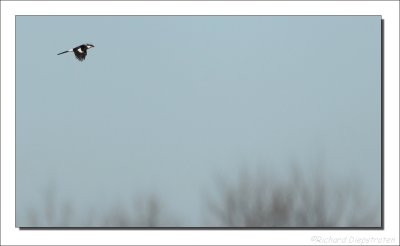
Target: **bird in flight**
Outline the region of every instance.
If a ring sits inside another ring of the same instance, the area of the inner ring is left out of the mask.
[[[56,55],[59,55],[70,52],[74,52],[76,59],[80,60],[78,61],[83,61],[85,58],[87,54],[87,50],[96,46],[92,45],[93,44],[83,44],[81,45],[76,47],[60,53]]]

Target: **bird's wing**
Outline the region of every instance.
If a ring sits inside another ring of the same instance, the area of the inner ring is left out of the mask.
[[[86,55],[86,53],[75,53],[75,57],[80,61],[83,61],[85,59]]]
[[[75,48],[74,51],[75,56],[79,61],[83,61],[85,58],[87,54],[86,50],[83,49],[79,47],[77,48]]]

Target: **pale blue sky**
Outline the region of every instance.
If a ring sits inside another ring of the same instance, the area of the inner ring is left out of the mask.
[[[26,225],[28,208],[43,206],[43,196],[49,185],[54,185],[58,199],[71,201],[82,213],[94,207],[99,210],[111,207],[119,201],[130,201],[138,194],[154,193],[160,196],[171,211],[182,216],[184,225],[201,225],[203,206],[202,195],[213,188],[215,175],[222,174],[229,178],[237,174],[239,166],[265,165],[267,171],[284,174],[294,160],[306,171],[322,159],[329,179],[336,182],[350,178],[359,183],[373,202],[380,203],[381,161],[380,140],[381,121],[380,16],[119,16],[18,16],[16,20],[16,115],[17,227]],[[85,62],[78,62],[71,53],[57,56],[59,52],[72,48],[83,43],[93,43],[96,47],[89,50]]]

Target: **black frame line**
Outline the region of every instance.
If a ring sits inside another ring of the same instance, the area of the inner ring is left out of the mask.
[[[381,99],[381,176],[381,226],[377,227],[17,227],[16,222],[16,211],[14,215],[15,221],[15,228],[19,228],[19,230],[158,230],[209,230],[278,230],[320,230],[318,231],[327,230],[373,230],[371,231],[380,230],[384,230],[384,131],[384,53],[384,20],[381,15],[15,15],[15,49],[14,53],[15,57],[15,107],[15,131],[14,135],[15,139],[15,164],[14,168],[15,174],[15,189],[17,184],[17,174],[16,170],[17,156],[16,135],[17,129],[16,125],[17,109],[16,110],[17,94],[16,88],[17,76],[16,52],[17,48],[16,44],[17,36],[17,24],[16,20],[18,16],[46,16],[50,17],[65,16],[77,17],[88,16],[105,16],[109,17],[118,16],[132,16],[136,17],[149,16],[216,16],[244,16],[242,17],[251,16],[297,16],[301,17],[314,16],[380,16],[381,20]],[[16,193],[16,188],[15,191],[15,207],[17,202]],[[197,1],[209,1],[207,0],[194,0]],[[108,0],[99,0],[103,2]],[[68,0],[60,0],[64,2]],[[96,0],[88,0],[92,2]],[[130,0],[122,0],[126,2]],[[263,0],[255,0],[259,2]],[[331,2],[335,0],[327,0]]]

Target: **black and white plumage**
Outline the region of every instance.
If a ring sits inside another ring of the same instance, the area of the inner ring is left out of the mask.
[[[96,46],[92,45],[93,44],[83,44],[81,45],[76,47],[60,53],[56,55],[59,55],[70,52],[74,52],[76,58],[80,61],[84,61],[87,54],[87,50]]]

